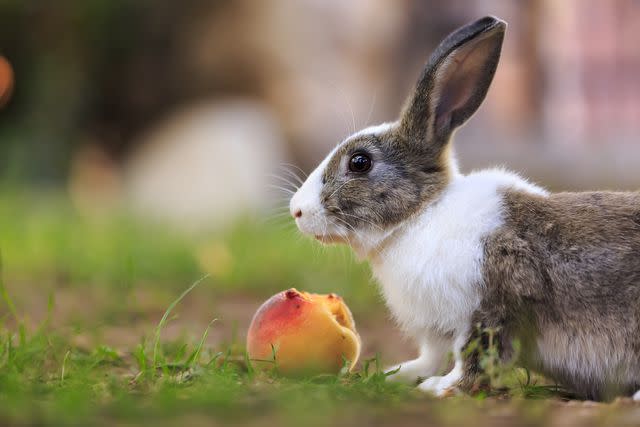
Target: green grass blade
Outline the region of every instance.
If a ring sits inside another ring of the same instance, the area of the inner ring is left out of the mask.
[[[195,350],[191,354],[185,363],[188,366],[198,363],[200,357],[201,351],[203,347],[209,332],[211,326],[217,319],[216,317],[210,321],[205,330]]]
[[[61,370],[60,380],[60,384],[61,386],[64,385],[65,376],[66,372],[66,364],[71,352],[71,350],[68,350],[65,354],[64,358],[63,359]]]
[[[177,304],[187,295],[199,284],[211,275],[207,274],[201,278],[197,280],[188,288],[175,300],[168,307],[156,328],[152,360],[154,369],[158,367],[159,351],[159,347],[161,332],[165,325],[170,314]]]
[[[21,323],[19,318],[14,303],[7,290],[5,284],[4,279],[3,260],[2,253],[0,250],[0,292],[3,300],[7,306],[11,314],[18,323]]]

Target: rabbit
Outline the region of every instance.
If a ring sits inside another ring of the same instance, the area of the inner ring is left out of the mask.
[[[479,355],[488,346],[487,331],[491,330],[502,361],[517,357],[517,364],[549,377],[581,398],[603,400],[622,394],[640,400],[640,289],[640,192],[608,192],[552,193],[504,169],[488,169],[464,175],[459,171],[451,142],[453,132],[473,115],[484,99],[497,67],[506,28],[505,21],[489,16],[463,26],[445,38],[430,57],[398,120],[363,129],[338,144],[310,175],[291,198],[289,209],[300,231],[324,243],[344,243],[350,245],[358,258],[368,261],[386,303],[398,326],[419,346],[419,358],[394,366],[390,379],[415,383],[422,390],[440,397],[459,391],[471,393],[483,386]],[[448,354],[453,354],[453,368],[443,376],[437,375]]]

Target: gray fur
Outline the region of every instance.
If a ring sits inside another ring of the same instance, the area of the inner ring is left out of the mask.
[[[474,320],[482,328],[497,328],[504,356],[508,357],[514,338],[523,344],[522,364],[546,374],[586,399],[605,399],[621,394],[629,394],[640,388],[640,194],[603,192],[575,193],[561,193],[543,197],[506,190],[504,197],[504,225],[487,239],[485,246],[484,285],[486,289],[483,300]],[[468,389],[474,385],[477,372],[476,355],[469,358],[464,386]]]
[[[425,156],[420,149],[402,141],[397,130],[377,136],[369,135],[354,138],[340,146],[327,166],[323,178],[324,184],[321,194],[321,201],[329,213],[340,222],[357,229],[370,226],[382,228],[387,228],[403,221],[409,216],[416,212],[435,195],[442,191],[448,182],[448,174],[445,166],[436,159]],[[355,152],[365,152],[372,158],[373,165],[370,171],[364,175],[348,171],[347,162]]]

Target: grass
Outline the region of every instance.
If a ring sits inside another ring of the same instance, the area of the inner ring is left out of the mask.
[[[139,220],[130,215],[117,214],[102,218],[85,217],[74,210],[71,204],[57,193],[35,194],[16,191],[0,195],[0,245],[5,263],[4,273],[9,283],[40,282],[39,290],[51,291],[61,284],[67,287],[96,287],[125,296],[133,287],[167,291],[172,295],[183,290],[185,284],[206,273],[211,275],[211,288],[217,295],[247,293],[263,298],[290,286],[318,292],[336,291],[355,304],[353,309],[365,309],[379,302],[377,291],[371,283],[367,266],[353,262],[350,252],[345,248],[323,249],[314,242],[301,238],[291,227],[262,220],[243,219],[230,229],[189,236],[161,225]]]
[[[516,369],[501,370],[492,352],[483,356],[498,394],[435,400],[409,387],[384,381],[383,356],[367,357],[356,372],[294,379],[254,369],[238,336],[249,325],[228,323],[220,309],[225,300],[235,301],[228,313],[243,309],[237,302],[248,301],[249,315],[256,303],[274,293],[292,286],[315,292],[338,292],[344,296],[359,323],[385,313],[366,266],[355,263],[345,248],[323,249],[280,226],[244,219],[231,229],[192,236],[124,214],[94,218],[81,216],[61,194],[4,191],[0,194],[0,403],[0,425],[122,424],[321,425],[463,425],[553,424],[558,419],[583,426],[585,410],[590,424],[620,424],[638,408],[622,403],[607,406],[570,408],[558,401],[559,391]]]

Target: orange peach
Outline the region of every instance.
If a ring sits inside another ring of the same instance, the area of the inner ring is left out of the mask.
[[[274,295],[261,306],[253,317],[247,336],[247,348],[248,354],[254,365],[263,367],[272,366],[275,353],[275,365],[279,373],[288,375],[328,373],[338,373],[344,365],[344,360],[348,360],[348,368],[352,369],[358,360],[360,349],[360,338],[356,331],[352,315],[342,298],[334,294],[322,295],[303,292],[293,288]]]

